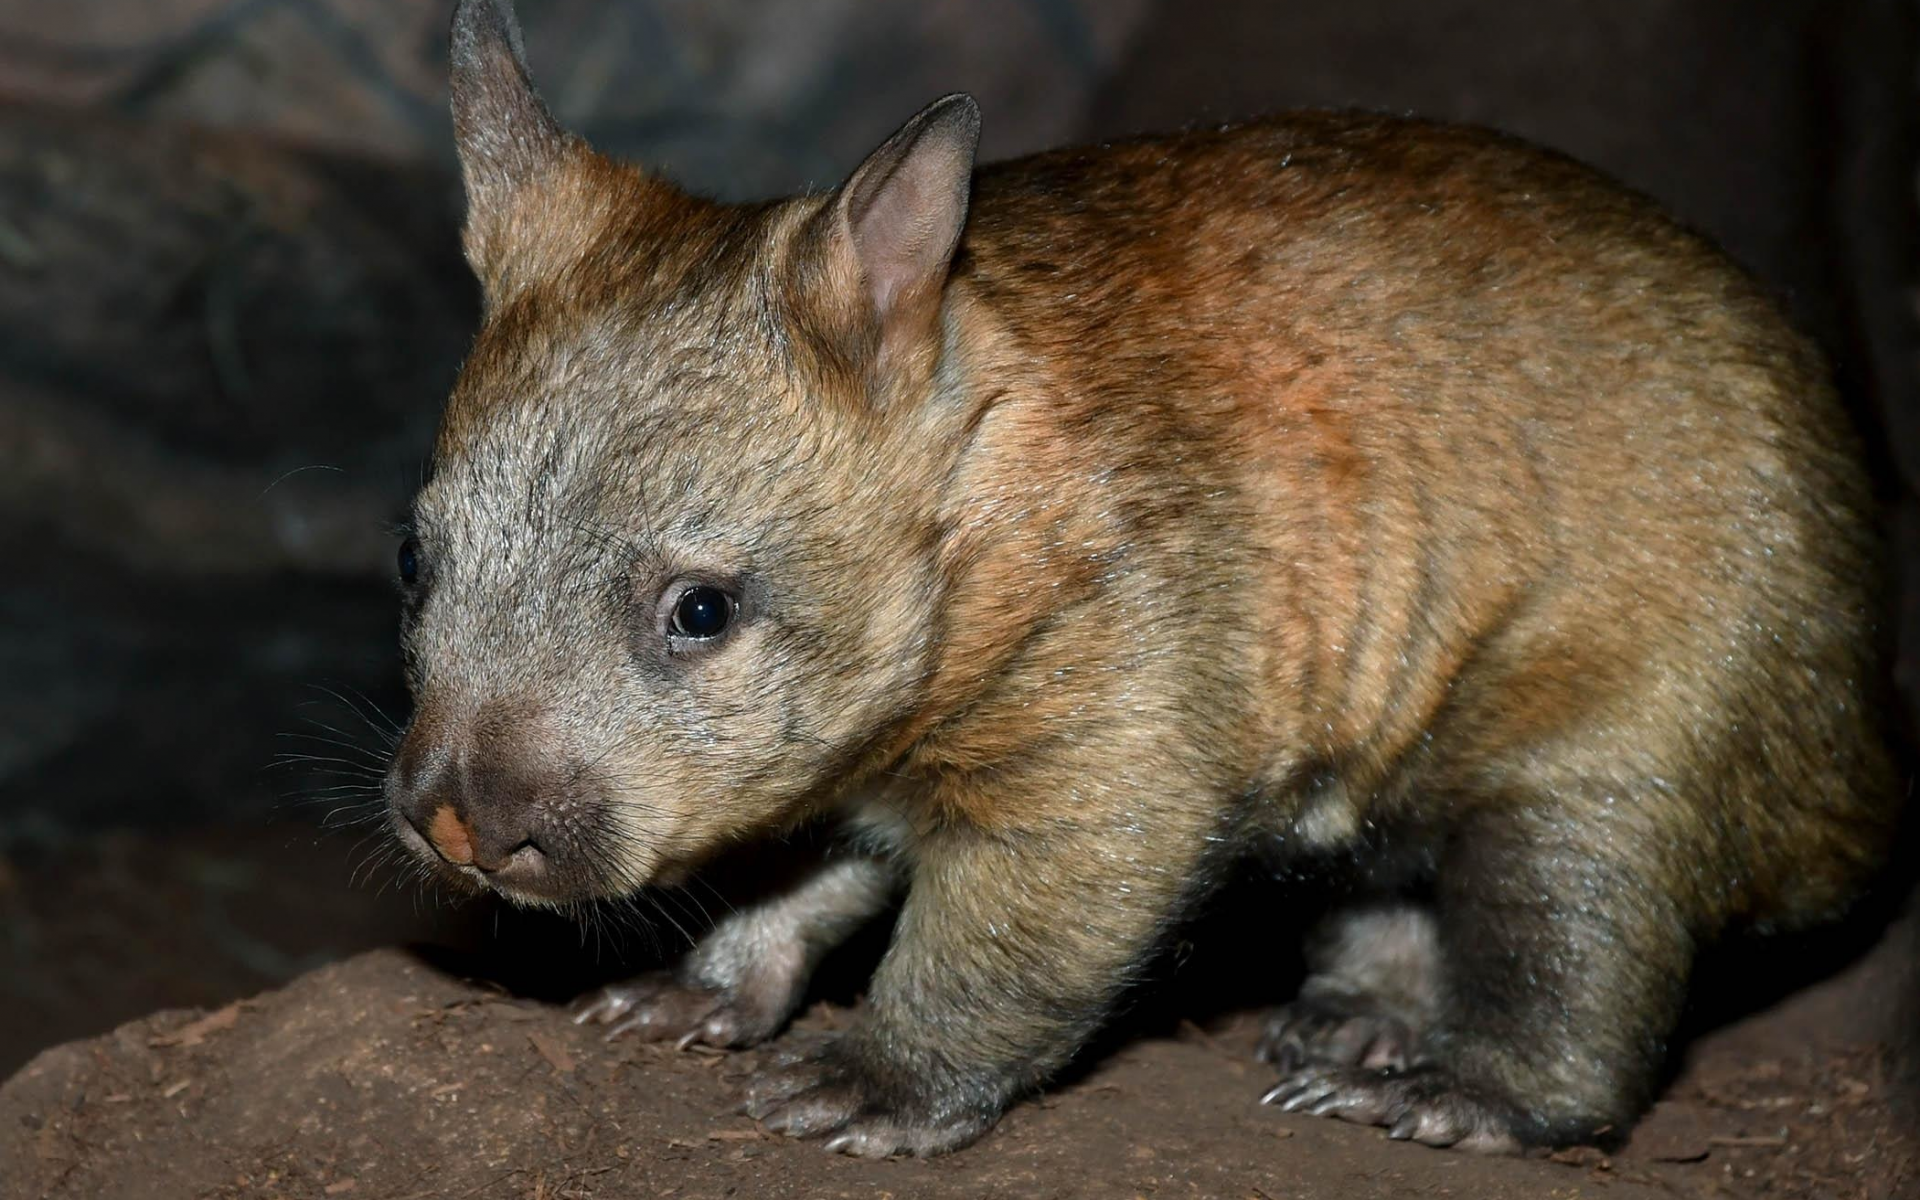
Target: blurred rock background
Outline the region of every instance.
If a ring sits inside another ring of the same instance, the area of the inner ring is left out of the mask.
[[[451,916],[355,873],[355,830],[323,835],[323,818],[352,801],[404,701],[395,677],[390,523],[400,516],[476,312],[456,243],[458,203],[443,96],[447,0],[0,0],[0,1075],[40,1045],[97,1030],[162,1004],[204,1003],[251,991],[326,957],[402,937],[479,938],[496,917],[470,908]],[[983,102],[987,156],[1304,104],[1406,110],[1497,125],[1590,160],[1660,199],[1765,278],[1828,349],[1874,447],[1907,564],[1915,559],[1920,410],[1916,405],[1916,7],[1908,0],[1782,0],[1751,6],[1700,0],[1342,0],[520,0],[533,67],[557,113],[605,149],[644,160],[697,189],[737,199],[830,184],[927,98],[965,88]],[[1920,618],[1909,565],[1902,678],[1911,687]],[[340,761],[272,767],[284,752]]]

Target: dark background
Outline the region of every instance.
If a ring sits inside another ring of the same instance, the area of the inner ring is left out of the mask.
[[[43,1044],[101,1030],[148,1009],[248,994],[331,956],[410,937],[472,943],[492,933],[498,914],[475,905],[450,913],[388,880],[353,821],[387,721],[405,714],[395,672],[392,535],[475,317],[475,297],[456,248],[458,202],[444,102],[446,0],[5,0],[0,3],[0,597],[0,1076]],[[1915,9],[1910,3],[1462,0],[1261,3],[1244,0],[520,0],[535,72],[565,122],[700,189],[735,198],[830,184],[927,98],[964,87],[983,103],[986,156],[1303,104],[1406,110],[1497,125],[1590,160],[1665,202],[1763,277],[1827,348],[1874,448],[1904,565],[1914,560],[1920,428],[1915,389]],[[1911,688],[1920,611],[1907,569],[1900,680]],[[272,765],[288,752],[341,760]]]

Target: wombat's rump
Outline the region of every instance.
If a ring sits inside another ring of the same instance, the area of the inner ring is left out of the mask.
[[[816,821],[845,831],[844,845],[771,900],[724,917],[675,974],[608,991],[584,1011],[640,1031],[742,1046],[778,1032],[826,950],[897,901],[903,907],[858,1025],[755,1079],[748,1106],[773,1127],[865,1154],[962,1146],[1081,1046],[1182,914],[1243,854],[1350,874],[1355,898],[1315,938],[1312,980],[1269,1026],[1275,1103],[1387,1125],[1399,1136],[1499,1150],[1623,1129],[1647,1102],[1698,946],[1731,928],[1791,926],[1837,913],[1883,853],[1896,796],[1873,708],[1876,553],[1863,470],[1819,361],[1753,284],[1704,243],[1580,165],[1483,131],[1321,112],[972,168],[978,111],[954,96],[917,115],[835,192],[747,207],[702,202],[558,130],[528,84],[510,19],[493,0],[465,0],[454,23],[455,114],[470,201],[467,249],[487,292],[487,317],[450,404],[403,559],[408,667],[419,706],[389,780],[397,833],[448,873],[529,902],[563,904],[679,878],[722,847]]]

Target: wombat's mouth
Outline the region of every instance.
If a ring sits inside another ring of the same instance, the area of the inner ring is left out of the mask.
[[[385,776],[384,793],[394,834],[428,874],[462,891],[487,890],[520,904],[551,907],[624,895],[649,882],[657,854],[620,825],[605,781],[569,754],[545,717],[483,706],[474,714],[449,719],[430,703],[423,703],[410,724]]]

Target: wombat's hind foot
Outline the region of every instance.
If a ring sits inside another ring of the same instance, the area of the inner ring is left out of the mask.
[[[609,1040],[629,1035],[648,1041],[674,1040],[682,1049],[696,1043],[721,1048],[741,1048],[762,1042],[778,1031],[788,1017],[789,1005],[785,992],[777,996],[757,995],[753,989],[712,988],[686,983],[669,971],[658,971],[598,990],[577,1003],[573,1018],[576,1024],[596,1023],[612,1026],[607,1035]]]
[[[1518,1154],[1524,1145],[1515,1132],[1515,1121],[1502,1105],[1476,1095],[1438,1066],[1420,1066],[1405,1070],[1383,1070],[1352,1066],[1314,1066],[1289,1073],[1261,1099],[1285,1111],[1337,1117],[1352,1122],[1386,1127],[1391,1138],[1497,1154]]]

